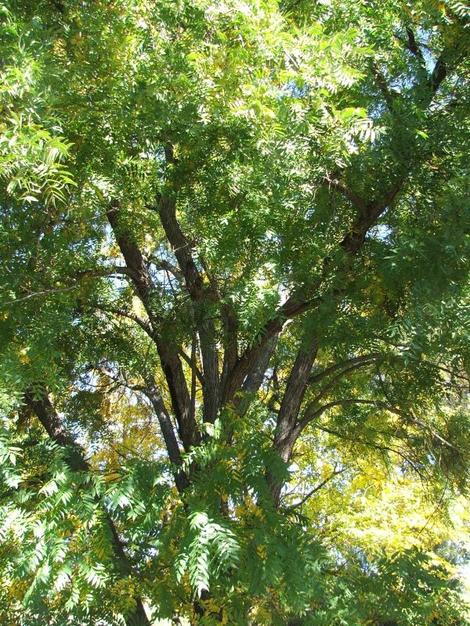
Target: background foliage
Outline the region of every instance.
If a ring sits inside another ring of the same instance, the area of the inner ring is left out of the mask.
[[[467,559],[469,434],[468,193],[469,9],[455,0],[318,1],[102,0],[0,1],[1,38],[0,87],[0,421],[0,622],[6,626],[89,624],[144,626],[161,617],[176,623],[309,626],[460,626],[469,620],[458,570]]]

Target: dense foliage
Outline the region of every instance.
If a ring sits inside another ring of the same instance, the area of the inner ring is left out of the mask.
[[[454,0],[112,0],[1,0],[0,125],[0,623],[5,626],[113,625],[146,626],[161,617],[173,623],[312,626],[459,626],[469,617],[457,573],[468,545],[470,319],[468,313],[469,204],[468,129],[470,14],[466,3]]]

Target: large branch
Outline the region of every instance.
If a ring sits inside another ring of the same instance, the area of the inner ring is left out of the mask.
[[[90,466],[86,459],[84,452],[67,429],[46,393],[39,395],[27,391],[24,396],[24,403],[36,416],[52,441],[53,441],[67,452],[65,458],[72,471],[90,471]],[[104,520],[110,534],[115,564],[118,571],[125,577],[133,575],[132,566],[126,554],[115,525],[103,503],[95,495],[95,500],[102,510]],[[150,626],[141,597],[135,596],[135,607],[126,620],[126,626]]]
[[[323,185],[331,189],[336,190],[346,197],[351,203],[354,206],[361,212],[367,212],[367,202],[363,198],[344,183],[339,180],[335,178],[326,177],[323,181]]]
[[[288,379],[278,415],[274,436],[273,447],[284,462],[288,462],[297,437],[296,424],[299,411],[307,386],[312,366],[318,351],[318,343],[315,339],[307,345],[300,345],[295,361]],[[272,474],[268,474],[267,479],[275,506],[279,505],[282,484]]]
[[[270,340],[265,343],[262,350],[257,354],[257,358],[253,368],[244,381],[242,387],[243,395],[238,395],[234,397],[233,402],[237,415],[244,416],[249,408],[255,394],[261,386],[263,382],[272,356],[276,348],[278,336],[274,335]]]
[[[348,254],[355,254],[362,246],[368,231],[391,203],[402,189],[409,176],[409,171],[399,166],[392,183],[386,191],[367,203],[362,197],[340,181],[326,179],[325,182],[346,197],[358,210],[358,214],[349,233],[343,238],[341,245]],[[449,55],[449,51],[445,49],[437,60],[431,74],[425,72],[414,88],[415,96],[420,102],[420,106],[425,109],[429,106],[443,81],[448,75],[450,67],[446,59]],[[393,110],[393,99],[399,97],[398,93],[391,90],[377,68],[373,68],[374,75],[389,106]],[[406,47],[415,55],[423,66],[424,60],[411,28],[407,28],[407,39]]]
[[[238,343],[237,339],[238,329],[238,319],[230,303],[222,303],[221,314],[222,314],[223,330],[224,355],[223,360],[221,383],[221,390],[225,389],[229,376],[237,361],[238,357]]]
[[[174,198],[162,195],[159,200],[158,211],[162,225],[168,240],[171,245],[177,260],[179,268],[184,278],[186,288],[194,301],[199,301],[205,298],[204,280],[199,271],[192,255],[192,248],[191,244],[181,229],[176,217],[176,202]]]
[[[282,439],[281,439],[276,431],[275,437],[274,446],[283,461],[288,462],[290,458],[295,444],[300,435],[307,425],[319,417],[326,411],[337,406],[344,406],[352,404],[365,404],[390,409],[385,403],[364,399],[359,399],[349,398],[342,400],[334,401],[326,404],[318,408],[312,404],[307,407],[301,420],[292,423]],[[283,484],[274,479],[272,475],[268,474],[267,480],[275,507],[279,506],[282,488]]]
[[[162,339],[157,336],[157,348],[165,377],[168,385],[173,408],[178,424],[178,428],[181,440],[186,451],[199,441],[199,432],[197,424],[191,411],[191,401],[183,369],[178,354],[178,352],[170,341]]]
[[[290,455],[294,441],[292,439],[293,430],[295,426],[300,408],[308,383],[311,370],[318,351],[318,343],[316,340],[311,342],[308,346],[301,345],[298,351],[295,361],[288,379],[278,415],[276,429],[274,439],[274,446],[284,461],[287,461]]]
[[[376,199],[366,204],[364,208],[360,209],[350,228],[339,244],[349,257],[357,254],[364,244],[368,232],[377,222],[380,217],[393,202],[403,187],[408,177],[408,173],[400,172],[396,179],[384,193],[379,195]]]
[[[279,307],[273,316],[260,331],[254,343],[237,360],[227,381],[223,394],[223,403],[230,402],[235,394],[240,388],[245,378],[256,364],[259,355],[268,340],[281,332],[286,321],[295,318],[307,311],[317,308],[324,301],[324,296],[317,294],[327,279],[329,271],[332,270],[330,258],[325,258],[323,265],[322,275],[314,285],[304,285],[289,296],[285,303]],[[381,192],[374,200],[367,202],[357,194],[338,181],[329,181],[335,189],[344,194],[357,210],[356,216],[350,227],[339,241],[339,246],[345,254],[343,265],[340,269],[347,272],[351,269],[349,259],[357,255],[363,247],[368,232],[377,222],[380,217],[394,201],[402,189],[408,177],[408,173],[400,173],[385,192]],[[340,296],[343,291],[339,290],[332,297]],[[305,297],[309,292],[313,295]]]
[[[266,345],[281,332],[287,320],[293,318],[310,309],[314,308],[321,303],[322,297],[316,297],[308,300],[298,299],[294,293],[283,305],[277,309],[274,315],[259,332],[255,340],[235,362],[232,369],[227,377],[226,383],[223,390],[222,403],[225,404],[231,402],[236,394],[242,387],[245,380],[257,366],[266,348]]]
[[[407,39],[404,46],[411,52],[418,61],[421,72],[420,80],[416,83],[415,91],[422,106],[427,107],[431,103],[441,84],[448,75],[450,70],[453,69],[449,64],[447,59],[453,54],[451,48],[444,48],[437,60],[432,71],[429,74],[426,70],[426,61],[412,29],[409,25],[406,29]],[[456,61],[454,65],[458,65],[458,60],[454,60]]]
[[[286,462],[290,459],[295,443],[307,424],[323,414],[327,410],[336,406],[345,405],[353,403],[366,404],[390,408],[387,404],[374,401],[355,399],[342,400],[328,403],[318,408],[318,401],[345,376],[349,375],[357,369],[374,363],[379,355],[375,353],[352,358],[324,369],[323,371],[312,376],[310,372],[318,347],[316,343],[307,354],[299,351],[288,381],[278,416],[273,445],[280,457]],[[308,385],[314,382],[319,382],[331,375],[331,379],[320,389],[313,401],[311,401],[304,412],[303,420],[297,421],[302,401]],[[275,481],[272,477],[268,475],[268,481],[275,505],[279,504],[282,485]]]
[[[223,403],[231,402],[235,394],[241,387],[245,378],[253,368],[266,343],[272,337],[281,332],[286,321],[294,318],[309,310],[315,309],[323,302],[324,296],[314,294],[310,297],[305,297],[306,292],[318,292],[328,276],[330,264],[327,258],[324,264],[323,275],[315,285],[304,286],[292,294],[260,331],[254,343],[237,360],[228,379],[224,390]],[[380,198],[368,203],[357,197],[354,204],[358,209],[357,215],[351,226],[341,239],[339,245],[346,254],[344,264],[344,270],[348,271],[349,265],[348,259],[357,255],[363,246],[368,232],[387,208],[395,199],[402,187],[404,181],[400,180],[391,186]],[[352,201],[348,192],[347,197]],[[343,292],[338,291],[338,295]]]
[[[272,356],[275,351],[277,343],[277,336],[275,335],[266,343],[259,357],[255,367],[246,378],[243,384],[243,391],[249,394],[252,394],[258,391],[263,382],[270,361]]]
[[[113,202],[106,214],[126,264],[127,269],[136,290],[146,310],[150,320],[153,321],[154,316],[151,304],[151,299],[153,287],[147,265],[141,252],[130,233],[126,231],[119,219],[121,211],[118,202]]]

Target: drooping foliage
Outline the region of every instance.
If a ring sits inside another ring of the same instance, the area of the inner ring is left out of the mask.
[[[460,626],[469,620],[458,573],[468,550],[469,388],[468,242],[469,214],[468,125],[470,13],[463,1],[287,0],[160,0],[3,0],[0,4],[1,35],[0,204],[0,624],[18,626],[81,624],[145,626],[160,618],[173,623],[312,626]]]

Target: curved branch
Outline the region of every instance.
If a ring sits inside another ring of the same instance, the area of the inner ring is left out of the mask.
[[[376,360],[383,355],[377,352],[350,358],[346,360],[328,367],[322,371],[311,375],[309,379],[309,383],[312,384],[319,382],[329,375],[343,369],[347,370],[351,367],[360,367]]]
[[[116,309],[105,307],[98,306],[97,309],[106,313],[110,313],[115,315],[119,317],[123,317],[130,320],[134,322],[155,342],[155,334],[149,322],[136,315],[123,310]]]
[[[424,480],[426,480],[425,474],[419,469],[414,461],[410,459],[410,457],[396,448],[361,439],[356,437],[353,439],[339,432],[329,428],[316,424],[312,426],[316,429],[344,440],[353,443],[363,445],[379,450],[396,454],[402,458],[405,462],[409,463],[415,472]]]
[[[337,375],[332,377],[330,381],[320,389],[318,393],[313,400],[312,403],[317,403],[325,394],[336,386],[343,378],[348,376],[358,369],[374,364],[378,361],[375,358],[365,359],[366,358],[359,360],[359,358],[348,367],[343,368]]]
[[[290,506],[285,510],[290,511],[296,509],[300,507],[313,495],[325,486],[329,482],[338,475],[343,474],[346,470],[346,468],[343,468],[339,470],[334,470],[331,475],[326,478],[317,485],[310,490],[300,501]]]
[[[305,410],[303,418],[299,423],[300,433],[309,423],[322,415],[325,411],[338,406],[344,406],[356,404],[370,405],[385,409],[393,412],[397,412],[388,403],[381,401],[356,398],[349,398],[330,402],[322,406],[317,409],[313,410],[314,403],[309,404]]]

